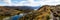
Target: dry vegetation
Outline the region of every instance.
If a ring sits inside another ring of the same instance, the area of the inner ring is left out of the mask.
[[[50,8],[47,4],[46,6],[43,6],[40,8],[35,12],[34,11],[30,14],[27,15],[22,18],[19,19],[22,20],[48,20],[46,17],[50,15]]]
[[[21,11],[16,10],[7,8],[0,6],[0,15],[15,15],[21,12]]]
[[[6,8],[2,6],[0,6],[0,20],[3,20],[3,18],[8,17],[15,15],[16,15],[22,12],[22,11],[12,9]]]
[[[32,11],[32,13],[25,16],[24,17],[20,18],[20,20],[59,20],[60,19],[60,5],[52,6],[51,5],[45,5],[38,9],[37,11]],[[56,12],[54,13],[54,12]],[[53,11],[53,12],[52,11]],[[56,14],[55,14],[56,13]],[[58,17],[58,18],[57,17]]]
[[[45,5],[41,7],[36,11],[34,10],[35,11],[31,10],[29,10],[31,11],[27,10],[23,12],[25,13],[29,13],[26,15],[19,19],[20,20],[59,20],[60,18],[60,5],[53,6],[49,5]],[[2,15],[6,17],[7,14],[8,16],[11,15],[9,16],[16,15],[22,12],[22,11],[11,9],[2,7],[1,5],[0,8],[0,15]],[[5,18],[1,16],[0,16],[0,18]],[[33,12],[31,13],[28,12]],[[58,16],[58,19],[57,18]]]

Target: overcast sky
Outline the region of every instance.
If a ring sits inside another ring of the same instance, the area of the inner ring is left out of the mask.
[[[3,0],[0,0],[0,6],[40,6],[40,5],[57,5],[57,4],[60,4],[60,0],[7,0],[7,2],[6,2],[6,0],[3,1]],[[7,3],[7,2],[9,2]]]

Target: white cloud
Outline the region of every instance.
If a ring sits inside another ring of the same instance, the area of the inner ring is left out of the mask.
[[[60,4],[60,0],[41,0],[38,2],[34,2],[34,0],[27,0],[30,2],[27,4],[22,4],[25,6],[34,6],[45,5],[55,5]]]
[[[40,1],[40,4],[43,5],[55,5],[60,4],[60,0],[47,0],[45,1]]]
[[[12,3],[8,0],[9,2],[8,2],[9,4],[8,5],[10,5],[10,6],[39,6],[39,5],[57,5],[57,4],[60,4],[60,0],[41,0],[39,2],[34,2],[34,0],[22,1],[22,2],[19,2],[15,4],[14,3]],[[10,3],[9,2],[10,2]],[[25,4],[24,4],[25,3]]]

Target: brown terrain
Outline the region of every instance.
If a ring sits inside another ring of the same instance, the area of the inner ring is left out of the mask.
[[[19,20],[47,20],[47,18],[46,17],[50,15],[50,8],[47,4],[46,6],[43,6],[36,11],[35,12],[33,11],[32,13],[25,16],[21,19]]]
[[[29,13],[18,20],[60,20],[60,5],[52,6],[54,5],[43,5],[43,6],[39,8],[39,9],[35,11],[35,10],[30,12],[32,12],[33,13]],[[20,14],[18,13],[23,12],[21,11],[12,9],[6,8],[2,6],[0,6],[0,15],[2,15],[0,18],[3,16],[7,16],[8,14],[8,16],[11,15],[9,16]],[[26,13],[29,12],[28,10]],[[24,10],[24,12],[25,12],[25,11]]]
[[[60,5],[52,6],[54,5],[45,5],[43,6],[36,11],[32,11],[32,13],[25,16],[19,19],[22,20],[60,20]]]
[[[22,12],[22,11],[11,9],[3,7],[5,6],[0,6],[0,20],[3,20],[3,18],[8,17],[15,15],[16,15]]]
[[[21,11],[16,10],[3,7],[4,6],[0,6],[0,15],[15,15],[21,12]]]

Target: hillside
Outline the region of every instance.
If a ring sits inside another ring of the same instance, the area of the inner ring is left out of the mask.
[[[16,10],[8,8],[3,7],[5,6],[0,6],[0,15],[15,15],[21,12],[21,11]]]
[[[60,20],[60,5],[53,6],[51,5],[45,5],[41,7],[36,11],[32,11],[32,13],[31,14],[27,14],[27,15],[19,19],[22,20]]]
[[[0,16],[0,19],[2,19],[7,16],[8,17],[9,16],[10,17],[10,16],[17,15],[17,14],[24,13],[25,14],[26,13],[27,15],[26,15],[18,19],[18,20],[60,20],[60,5],[53,6],[53,5],[44,5],[37,10],[27,10],[27,7],[26,10],[21,11],[21,10],[16,10],[16,9],[11,8],[10,7],[8,8],[8,7],[3,7],[3,6],[0,6],[0,14],[1,16]],[[30,9],[29,7],[28,9]],[[9,15],[11,15],[9,16]],[[20,9],[20,8],[19,9]],[[31,9],[32,9],[32,8]]]
[[[32,13],[28,14],[22,18],[19,19],[22,20],[43,20],[42,17],[44,17],[44,20],[47,20],[46,16],[49,16],[50,14],[50,8],[47,4],[46,6],[43,6],[36,11],[32,11]]]

